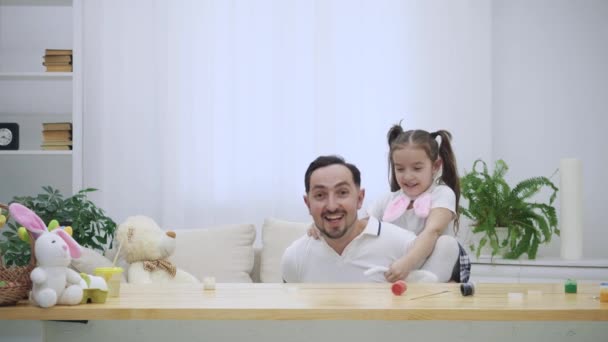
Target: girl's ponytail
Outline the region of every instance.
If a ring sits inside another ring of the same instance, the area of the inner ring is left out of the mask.
[[[399,138],[402,137],[404,132],[401,126],[401,122],[392,126],[389,130],[387,134],[387,138],[389,147],[388,160],[389,184],[391,191],[396,191],[400,189],[400,187],[397,181],[392,160],[392,156],[394,149],[393,143]]]
[[[387,137],[389,148],[395,140],[404,132],[400,124],[394,124],[389,130],[387,134]]]
[[[455,233],[458,229],[459,215],[460,183],[460,180],[458,174],[455,156],[451,144],[451,134],[445,130],[440,130],[430,134],[433,139],[440,135],[441,139],[441,143],[439,147],[439,155],[442,160],[442,173],[441,180],[454,191],[456,199],[455,207],[456,213],[454,224]]]

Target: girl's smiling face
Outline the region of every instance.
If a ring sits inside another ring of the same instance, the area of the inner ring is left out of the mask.
[[[402,191],[409,197],[413,199],[427,190],[432,184],[435,173],[438,172],[441,166],[441,159],[438,159],[433,163],[423,148],[415,147],[411,145],[407,145],[394,150],[392,155],[392,159],[394,167],[395,177]]]

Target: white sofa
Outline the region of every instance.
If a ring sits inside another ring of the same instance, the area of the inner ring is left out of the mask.
[[[280,263],[283,252],[291,242],[305,234],[311,222],[292,222],[267,217],[259,231],[261,235],[261,246],[256,245],[256,227],[252,224],[239,224],[225,225],[204,229],[175,229],[177,248],[171,259],[180,268],[192,274],[201,281],[205,277],[212,276],[219,282],[229,283],[234,282],[251,282],[282,283]],[[591,281],[599,281],[608,279],[608,260],[593,260],[571,261],[544,259],[530,261],[524,260],[493,260],[481,259],[473,260],[471,280],[480,282],[562,282],[567,278]],[[111,265],[111,261],[87,249],[82,258],[73,260],[73,265],[78,271],[92,274],[95,267]]]
[[[253,224],[227,225],[205,229],[176,230],[177,248],[171,259],[176,265],[192,274],[200,280],[207,276],[214,276],[217,282],[282,282],[280,267],[280,263],[283,252],[291,242],[305,234],[310,223],[285,221],[267,217],[261,228],[261,246],[255,246],[256,236],[256,228]]]
[[[252,224],[239,224],[225,225],[203,229],[176,229],[176,249],[170,260],[178,267],[192,274],[201,281],[206,277],[214,277],[217,282],[229,283],[240,282],[282,282],[280,263],[283,252],[291,242],[305,234],[310,223],[300,222],[291,222],[275,219],[267,218],[261,228],[261,246],[255,246],[256,238],[256,227]],[[112,264],[113,251],[109,251],[105,257],[96,252],[89,249],[84,249],[83,254],[79,259],[74,259],[72,265],[77,271],[86,273],[93,274],[96,267],[106,267]],[[125,269],[128,265],[124,261],[118,260],[117,264]]]

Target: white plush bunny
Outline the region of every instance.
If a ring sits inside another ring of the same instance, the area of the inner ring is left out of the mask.
[[[18,203],[14,203],[9,206],[9,210],[12,217],[34,235],[35,239],[34,251],[39,265],[31,272],[30,277],[33,283],[33,287],[30,299],[37,305],[44,308],[52,307],[57,304],[70,305],[75,305],[81,302],[83,295],[83,290],[80,284],[82,279],[78,273],[68,267],[72,258],[78,258],[81,253],[81,247],[72,237],[63,230],[59,228],[49,232],[47,227],[44,223],[33,211]]]

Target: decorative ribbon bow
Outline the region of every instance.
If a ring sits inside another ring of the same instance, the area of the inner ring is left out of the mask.
[[[405,213],[410,204],[412,200],[404,194],[401,194],[389,202],[384,212],[382,220],[384,221],[391,222],[393,221]],[[431,207],[431,193],[425,193],[420,196],[414,201],[413,206],[414,212],[418,217],[425,218],[429,215]]]
[[[143,266],[144,270],[151,272],[158,269],[160,270],[164,270],[169,273],[171,277],[175,277],[176,275],[176,266],[174,265],[169,261],[165,259],[159,259],[161,260],[143,261]]]

